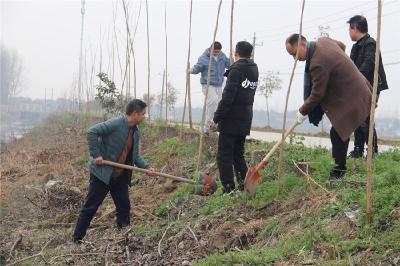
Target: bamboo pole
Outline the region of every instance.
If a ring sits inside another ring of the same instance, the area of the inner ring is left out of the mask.
[[[181,125],[182,123],[182,128],[183,130],[183,126],[185,117],[186,106],[187,100],[188,102],[189,122],[191,130],[193,128],[191,112],[191,107],[190,86],[190,72],[189,74],[190,66],[190,61],[191,41],[191,32],[192,12],[192,0],[190,2],[189,27],[188,36],[188,52],[187,56],[186,77],[186,85],[184,105],[182,119]]]
[[[234,6],[234,0],[232,0],[231,5],[231,10],[230,27],[230,54],[229,56],[230,60],[230,64],[233,64],[234,61],[233,56],[233,22]]]
[[[199,170],[201,163],[203,139],[203,134],[204,136],[203,129],[205,120],[206,108],[206,104],[208,95],[210,80],[211,68],[211,64],[212,56],[211,54],[214,49],[214,44],[218,27],[218,23],[220,12],[222,1],[222,0],[219,1],[219,2],[217,15],[212,44],[210,48],[210,52],[208,68],[207,83],[206,87],[205,96],[203,107],[202,118],[200,125],[200,140],[199,144],[198,157],[196,171],[200,171]]]
[[[373,83],[373,87],[372,100],[370,112],[369,132],[368,139],[367,162],[367,221],[367,225],[372,223],[372,173],[373,172],[372,165],[373,141],[373,132],[375,116],[375,112],[377,95],[378,73],[379,64],[380,60],[380,43],[381,25],[381,21],[382,5],[381,0],[378,0],[377,29],[376,47],[375,56],[374,79]]]
[[[147,102],[148,109],[148,116],[149,122],[151,119],[151,112],[150,93],[150,59],[149,40],[149,24],[148,5],[148,0],[146,0],[146,16],[147,34],[147,66],[148,68],[147,83],[148,104]]]
[[[297,48],[296,56],[294,62],[290,79],[286,96],[285,103],[284,115],[283,119],[282,134],[281,136],[282,144],[280,147],[279,161],[278,166],[277,184],[276,187],[276,196],[279,196],[280,190],[280,181],[282,173],[283,153],[284,153],[283,149],[285,144],[284,141],[284,136],[286,125],[287,109],[290,92],[293,79],[295,70],[297,65],[299,52],[299,49]],[[305,4],[305,0],[303,0],[302,5],[300,22],[299,31],[299,36],[298,40],[297,47],[299,47],[301,39],[303,21],[303,17]]]

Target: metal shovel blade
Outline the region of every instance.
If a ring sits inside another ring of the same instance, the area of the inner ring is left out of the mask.
[[[256,191],[258,185],[261,179],[261,175],[258,170],[258,167],[254,166],[253,166],[249,168],[244,182],[245,189],[250,195],[254,195]]]
[[[198,182],[195,187],[195,194],[198,195],[207,196],[213,194],[217,189],[218,187],[215,178],[214,178],[209,175],[204,173],[200,173],[200,177]]]

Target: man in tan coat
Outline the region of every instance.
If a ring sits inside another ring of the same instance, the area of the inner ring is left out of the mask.
[[[298,49],[298,59],[301,61],[306,61],[306,68],[305,73],[308,74],[308,92],[305,85],[305,100],[303,105],[299,109],[297,117],[298,122],[302,123],[308,115],[311,123],[318,125],[318,123],[322,118],[325,113],[332,123],[330,134],[332,145],[332,155],[335,160],[336,167],[331,171],[331,178],[340,178],[345,174],[346,168],[346,158],[350,135],[365,121],[369,114],[371,103],[371,86],[344,51],[345,47],[343,43],[324,37],[319,39],[315,42],[308,42],[304,36],[300,36],[300,42],[298,46],[299,34],[293,34],[286,39],[286,49],[289,54],[295,57]]]

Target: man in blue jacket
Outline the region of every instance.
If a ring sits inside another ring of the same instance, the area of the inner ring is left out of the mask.
[[[237,187],[240,191],[244,189],[243,183],[248,169],[244,157],[244,147],[246,136],[250,134],[253,115],[253,108],[254,96],[257,88],[259,75],[258,68],[251,58],[253,47],[251,44],[245,41],[241,41],[236,44],[235,53],[235,61],[226,72],[227,80],[225,87],[223,91],[222,98],[214,115],[211,127],[215,129],[218,123],[219,132],[217,161],[224,193],[232,193],[235,189],[233,166],[236,174]]]
[[[214,48],[211,54],[212,57],[211,62],[211,66],[209,87],[206,105],[206,117],[203,131],[207,134],[210,130],[210,127],[214,112],[216,111],[218,103],[222,96],[222,85],[223,85],[225,69],[227,69],[230,65],[230,59],[221,51],[222,47],[221,43],[216,41],[214,44]],[[208,68],[210,56],[210,51],[212,47],[209,48],[207,48],[199,58],[196,64],[191,68],[190,73],[195,74],[201,73],[200,84],[201,82],[203,94],[205,95],[207,83],[208,73]]]
[[[137,125],[143,121],[146,111],[147,104],[137,98],[129,102],[126,108],[126,115],[117,117],[95,125],[88,129],[87,134],[90,155],[93,159],[89,160],[90,181],[87,195],[83,206],[80,212],[73,236],[73,242],[80,242],[86,234],[87,229],[98,208],[101,204],[108,193],[110,193],[116,207],[116,218],[117,227],[120,228],[130,224],[130,211],[129,188],[131,181],[132,171],[105,165],[103,165],[103,159],[124,164],[133,165],[154,171],[144,159],[139,155],[140,133]]]

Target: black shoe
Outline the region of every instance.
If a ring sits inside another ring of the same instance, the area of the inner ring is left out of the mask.
[[[346,167],[335,167],[335,168],[331,170],[330,175],[330,179],[335,180],[335,179],[339,179],[343,178],[346,172]]]
[[[363,157],[364,149],[359,147],[355,147],[353,151],[351,151],[348,157],[349,158],[361,158]]]
[[[127,227],[130,226],[130,223],[118,224],[117,222],[117,229],[121,231],[122,230]]]
[[[222,191],[224,194],[228,194],[234,191],[235,189],[234,184],[233,186],[228,184],[226,185],[224,185],[222,189]]]
[[[77,237],[73,236],[72,241],[77,244],[81,244],[82,242],[82,237]]]

